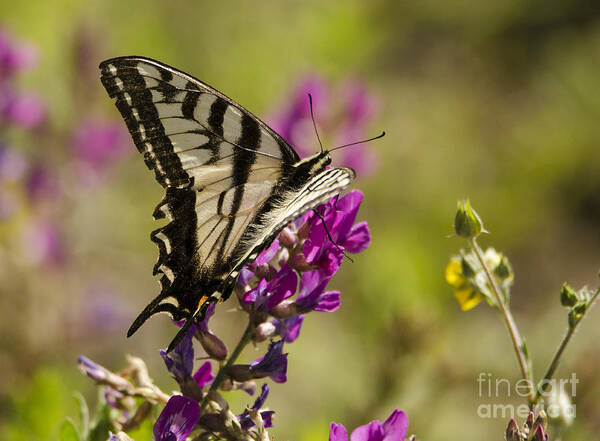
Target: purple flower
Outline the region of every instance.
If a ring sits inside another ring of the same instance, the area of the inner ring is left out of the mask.
[[[256,410],[261,409],[265,402],[269,392],[269,388],[266,383],[262,386],[260,395],[257,398],[251,409]],[[243,413],[237,416],[237,417],[240,422],[242,429],[246,430],[250,428],[255,425],[255,424],[250,417],[248,410],[246,409]],[[272,417],[275,411],[261,411],[260,414],[263,420],[266,427],[272,427]]]
[[[331,276],[326,275],[322,270],[314,270],[303,273],[300,283],[300,291],[295,304],[299,311],[304,312],[315,311],[332,312],[338,309],[340,305],[340,291],[335,291],[323,292],[325,287],[329,281]]]
[[[172,352],[168,353],[164,350],[160,350],[160,354],[164,361],[168,371],[174,375],[174,377],[179,384],[184,384],[188,378],[192,375],[194,356],[194,351],[192,342],[192,338],[195,330],[191,327],[189,331]]]
[[[0,102],[0,112],[2,119],[8,122],[19,126],[28,129],[37,127],[45,121],[46,117],[46,111],[40,98],[36,95],[32,93],[17,93],[11,90],[4,90]]]
[[[280,248],[279,239],[275,239],[268,248],[262,251],[257,257],[252,264],[255,268],[269,262],[276,255]]]
[[[243,303],[247,305],[253,305],[255,310],[267,312],[287,298],[291,297],[295,293],[297,286],[297,276],[295,272],[291,267],[284,265],[274,278],[268,282],[264,277],[260,280],[256,288],[252,289],[244,294],[242,298]]]
[[[250,371],[254,378],[259,378],[270,377],[274,382],[281,383],[285,382],[287,379],[287,354],[282,353],[284,343],[283,339],[276,342],[272,341],[270,344],[266,355],[255,360],[249,365]]]
[[[122,299],[110,286],[100,283],[95,283],[87,288],[84,294],[79,311],[77,311],[76,323],[81,330],[89,333],[122,331],[122,327],[128,317],[124,310]]]
[[[240,275],[238,278],[238,284],[244,287],[247,285],[250,280],[255,274],[259,268],[263,270],[266,266],[268,274],[272,276],[276,271],[269,266],[268,267],[268,262],[276,256],[280,249],[280,243],[278,238],[276,238],[267,249],[263,250],[254,261],[242,268]],[[260,271],[263,273],[266,271]]]
[[[291,343],[297,339],[299,335],[302,324],[304,319],[304,315],[299,315],[288,318],[280,319],[281,320],[274,319],[273,323],[275,326],[275,333],[281,336],[282,339],[287,343]]]
[[[81,354],[78,358],[78,366],[81,371],[86,375],[98,382],[103,382],[110,376],[110,372],[101,366]]]
[[[301,157],[306,156],[311,153],[306,146],[316,143],[316,138],[310,114],[310,108],[308,94],[311,94],[313,101],[313,108],[316,114],[316,119],[320,124],[322,121],[322,116],[328,114],[329,104],[329,88],[323,79],[318,76],[314,75],[301,80],[293,93],[293,97],[289,101],[287,107],[279,110],[272,117],[267,119],[269,121],[269,125],[299,152]]]
[[[214,377],[211,370],[211,365],[210,361],[205,361],[200,367],[193,375],[193,378],[200,388],[204,387],[205,385],[209,384],[213,381]]]
[[[196,337],[200,342],[203,348],[209,356],[217,360],[223,360],[227,357],[228,351],[225,345],[208,327],[208,322],[214,313],[215,309],[215,304],[213,303],[208,307],[203,320],[195,324],[195,333]]]
[[[36,163],[31,166],[27,173],[25,180],[25,187],[28,198],[33,202],[38,202],[45,199],[50,199],[56,197],[59,192],[58,183],[56,177],[51,173],[50,169],[41,163]]]
[[[363,252],[370,244],[371,236],[366,222],[354,224],[359,207],[364,195],[357,189],[339,198],[334,198],[319,208],[327,229],[335,243],[331,243],[321,220],[315,216],[311,217],[311,228],[307,239],[303,245],[303,253],[307,262],[319,267],[328,275],[332,275],[338,270],[343,258],[343,250],[353,253]]]
[[[26,159],[22,153],[0,144],[0,182],[8,181],[12,182],[17,181],[22,178],[27,168],[28,164]]]
[[[197,402],[187,397],[179,395],[176,395],[171,397],[155,423],[153,430],[155,441],[184,441],[194,428],[200,417],[201,410]]]
[[[295,147],[302,158],[310,153],[306,146],[315,144],[316,138],[310,114],[308,94],[312,94],[315,119],[320,129],[321,138],[332,139],[336,143],[333,147],[358,141],[367,137],[366,132],[370,121],[377,113],[377,103],[361,82],[354,80],[344,82],[336,92],[319,76],[310,76],[300,82],[294,91],[285,108],[280,109],[268,120],[270,125],[289,143]],[[378,158],[373,149],[367,149],[361,144],[337,151],[334,156],[335,164],[350,166],[363,176],[373,172],[378,164]],[[340,98],[334,103],[332,97]]]
[[[72,147],[74,155],[83,168],[82,172],[87,173],[91,171],[99,172],[107,168],[124,155],[130,152],[129,144],[127,134],[121,126],[121,124],[100,120],[88,119],[79,125],[72,136]]]
[[[337,144],[342,145],[354,142],[365,137],[369,121],[378,113],[378,104],[359,81],[348,81],[343,87],[342,93],[343,99],[342,108],[346,116],[341,118],[341,126],[338,130],[340,136],[336,140]],[[335,162],[354,169],[363,176],[371,175],[378,167],[379,163],[379,157],[373,148],[367,148],[363,143],[340,150]]]
[[[55,225],[49,222],[41,221],[36,221],[25,227],[22,236],[23,249],[30,262],[35,265],[60,266],[66,262],[66,253],[63,235]]]
[[[366,425],[360,426],[353,431],[350,437],[350,441],[403,441],[406,435],[408,428],[408,418],[404,412],[396,409],[388,418],[384,423],[375,420]],[[342,424],[331,423],[329,441],[348,441],[347,431]]]
[[[107,405],[115,409],[122,410],[122,406],[120,402],[125,396],[123,393],[110,387],[106,387],[104,391],[104,399]]]
[[[37,61],[37,55],[33,46],[20,42],[15,42],[5,31],[0,31],[0,81],[5,80],[11,77],[17,72],[28,69],[34,66]]]
[[[215,303],[211,303],[206,310],[206,311],[202,320],[196,323],[197,330],[207,332],[211,332],[208,326],[209,319],[214,315],[215,309]]]

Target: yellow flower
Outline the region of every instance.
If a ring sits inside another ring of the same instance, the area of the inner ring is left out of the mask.
[[[474,289],[473,285],[469,282],[468,278],[463,275],[463,266],[459,257],[455,256],[450,259],[445,271],[445,278],[447,283],[454,288],[453,294],[463,311],[467,311],[477,305],[484,297]]]
[[[471,309],[481,302],[483,300],[483,296],[478,292],[477,293],[474,289],[470,286],[464,289],[458,289],[453,292],[454,296],[458,302],[462,310],[466,311]]]

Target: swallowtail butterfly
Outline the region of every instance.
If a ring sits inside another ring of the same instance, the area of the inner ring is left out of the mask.
[[[230,296],[242,267],[256,258],[291,221],[341,192],[354,179],[354,171],[348,168],[326,168],[332,162],[327,149],[303,160],[283,138],[245,108],[206,84],[185,73],[149,58],[130,56],[106,60],[100,64],[102,83],[123,117],[137,148],[143,155],[147,167],[154,171],[156,179],[165,189],[164,197],[154,212],[154,219],[166,218],[169,223],[151,233],[151,239],[159,247],[159,257],[154,269],[162,288],[160,294],[136,317],[127,334],[131,336],[152,314],[165,311],[175,320],[186,320],[186,324],[170,344],[168,351],[173,349],[194,319],[201,318],[210,303],[225,300]]]

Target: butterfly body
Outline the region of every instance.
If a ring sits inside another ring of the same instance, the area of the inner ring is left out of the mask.
[[[151,233],[151,239],[159,247],[159,257],[154,269],[162,288],[161,293],[144,309],[131,326],[128,335],[133,334],[152,314],[165,311],[175,320],[185,320],[189,323],[203,313],[211,302],[226,300],[232,292],[241,268],[252,261],[263,250],[268,247],[283,228],[300,215],[326,201],[346,188],[354,177],[354,171],[346,168],[327,168],[331,163],[329,152],[324,151],[303,159],[275,132],[263,122],[241,106],[206,84],[176,69],[145,57],[121,57],[101,62],[102,82],[124,118],[136,146],[159,183],[165,188],[165,194],[154,213],[154,219],[167,219],[169,223]]]

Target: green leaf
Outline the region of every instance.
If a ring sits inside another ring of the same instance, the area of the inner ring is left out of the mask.
[[[63,423],[60,428],[59,435],[59,441],[82,441],[79,436],[77,429],[73,421],[68,417]]]
[[[80,422],[81,432],[81,439],[86,440],[89,433],[89,410],[86,402],[84,398],[81,393],[75,392],[73,395],[78,406]]]
[[[87,441],[106,441],[109,435],[109,431],[113,432],[117,431],[113,423],[111,415],[111,408],[105,404],[99,404],[97,410],[95,420],[93,425],[90,429],[88,439]]]

